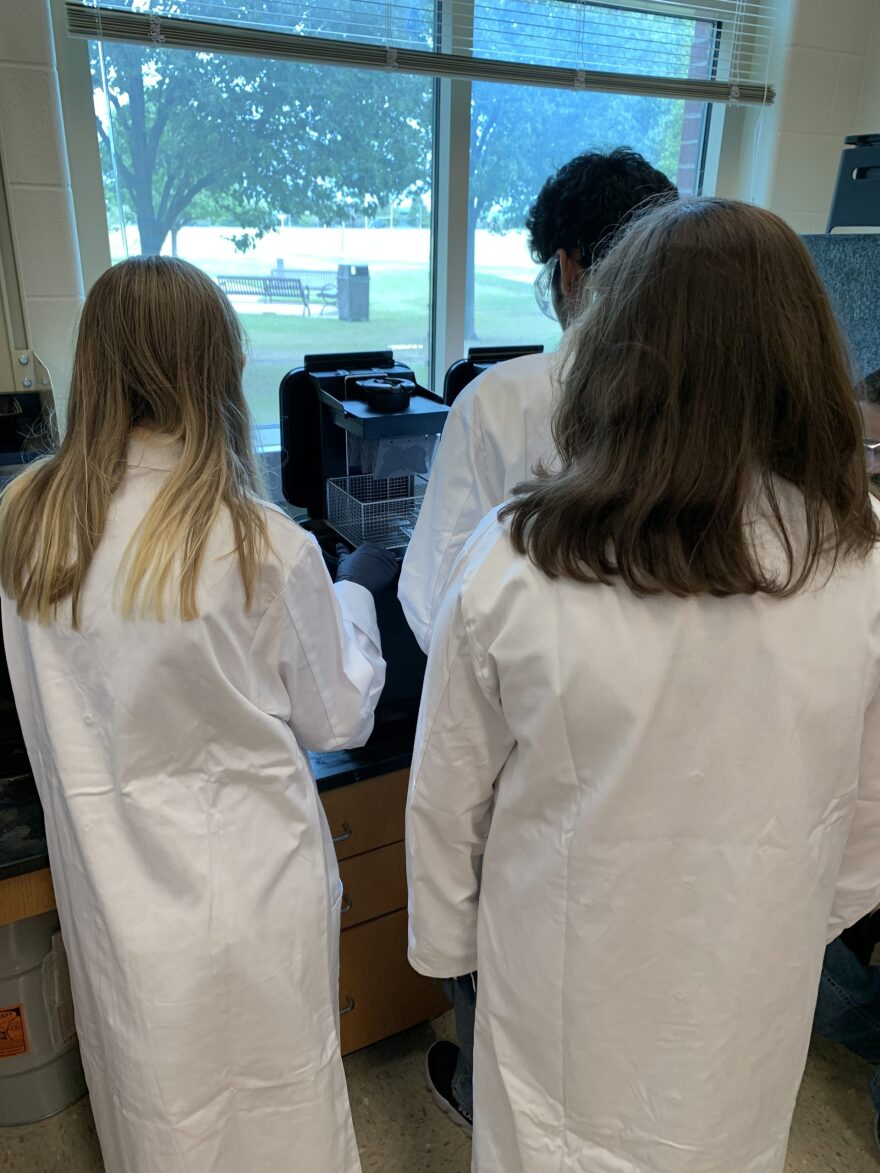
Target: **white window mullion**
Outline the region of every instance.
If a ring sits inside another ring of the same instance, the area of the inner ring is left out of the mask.
[[[467,81],[444,79],[438,82],[438,105],[435,140],[435,169],[432,202],[434,230],[434,302],[432,352],[433,387],[438,393],[442,392],[443,377],[450,364],[464,355],[465,296],[468,262],[468,216],[470,148],[471,83]]]
[[[432,376],[434,389],[441,393],[445,373],[451,363],[463,357],[465,341],[465,296],[468,266],[468,215],[471,120],[471,81],[462,79],[442,78],[437,81],[437,113],[434,145],[435,155],[432,202],[434,213],[433,263],[434,285],[432,347]],[[466,54],[473,42],[474,0],[437,0],[437,24],[439,45],[444,52]]]

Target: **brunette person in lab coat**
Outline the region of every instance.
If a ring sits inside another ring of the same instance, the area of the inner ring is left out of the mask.
[[[565,344],[557,352],[525,356],[493,366],[464,389],[450,412],[433,466],[424,502],[401,571],[399,595],[407,620],[423,650],[427,653],[436,616],[453,566],[467,539],[487,512],[508,499],[516,485],[530,476],[539,460],[553,461],[550,421],[557,372]],[[573,158],[546,181],[529,213],[526,225],[532,257],[543,266],[535,287],[542,308],[566,330],[577,308],[591,266],[607,251],[616,230],[636,209],[650,200],[675,198],[676,187],[637,152],[619,147],[609,152],[590,151]],[[448,993],[456,1009],[457,1045],[444,1039],[433,1043],[426,1060],[427,1081],[435,1101],[453,1120],[468,1131],[472,1124],[472,1070],[476,975],[467,974],[448,982]]]
[[[821,283],[799,238],[772,214],[735,202],[686,200],[655,209],[626,233],[592,274],[589,306],[573,326],[553,428],[561,467],[520,488],[512,502],[486,518],[462,554],[431,645],[408,804],[411,963],[438,979],[479,968],[475,1063],[474,1170],[482,1173],[782,1173],[826,942],[880,903],[880,549],[845,350]]]
[[[5,645],[19,715],[45,814],[54,882],[69,959],[83,1059],[107,1173],[356,1173],[360,1169],[339,1049],[337,972],[340,888],[334,852],[305,751],[364,744],[385,674],[371,593],[392,581],[394,560],[372,548],[351,558],[334,590],[315,540],[258,497],[250,420],[242,389],[243,337],[227,297],[197,268],[162,256],[125,261],[100,277],[86,300],[78,335],[65,438],[57,455],[24,473],[6,492],[0,516],[0,574]]]

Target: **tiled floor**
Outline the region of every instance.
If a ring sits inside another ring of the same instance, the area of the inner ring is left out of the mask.
[[[452,1024],[447,1017],[349,1057],[346,1061],[354,1119],[360,1143],[364,1173],[469,1173],[469,1142],[465,1136],[435,1108],[423,1086],[423,1053],[434,1036],[447,1036]],[[871,1137],[872,1116],[865,1089],[869,1067],[840,1049],[818,1040],[813,1047],[794,1122],[786,1173],[878,1173],[880,1162]],[[29,1128],[0,1130],[0,1172],[9,1173],[103,1173],[88,1104],[84,1102],[51,1121]]]

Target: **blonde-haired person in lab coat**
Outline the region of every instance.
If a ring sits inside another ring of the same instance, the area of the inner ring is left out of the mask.
[[[240,324],[224,294],[199,269],[167,257],[128,259],[101,276],[87,298],[78,333],[65,438],[56,455],[21,474],[4,495],[0,527],[3,631],[17,708],[44,812],[54,883],[69,958],[82,1055],[107,1173],[357,1173],[359,1166],[337,1036],[339,887],[335,856],[305,751],[364,744],[385,674],[370,591],[388,585],[395,570],[376,549],[353,556],[335,590],[313,539],[259,497],[250,419],[242,388],[243,340]]]
[[[561,467],[520,488],[511,503],[485,519],[463,554],[431,644],[408,806],[411,963],[439,979],[478,968],[473,1169],[482,1173],[782,1173],[792,1112],[806,1057],[824,945],[880,902],[880,548],[845,350],[822,286],[799,238],[774,215],[736,202],[685,200],[652,211],[624,236],[591,275],[591,299],[573,331],[553,427]]]

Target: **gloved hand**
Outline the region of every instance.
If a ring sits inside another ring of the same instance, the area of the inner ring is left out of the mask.
[[[364,587],[374,595],[391,585],[397,576],[399,568],[396,558],[390,551],[376,544],[364,543],[350,553],[343,545],[336,546],[339,559],[336,581],[349,581]]]

